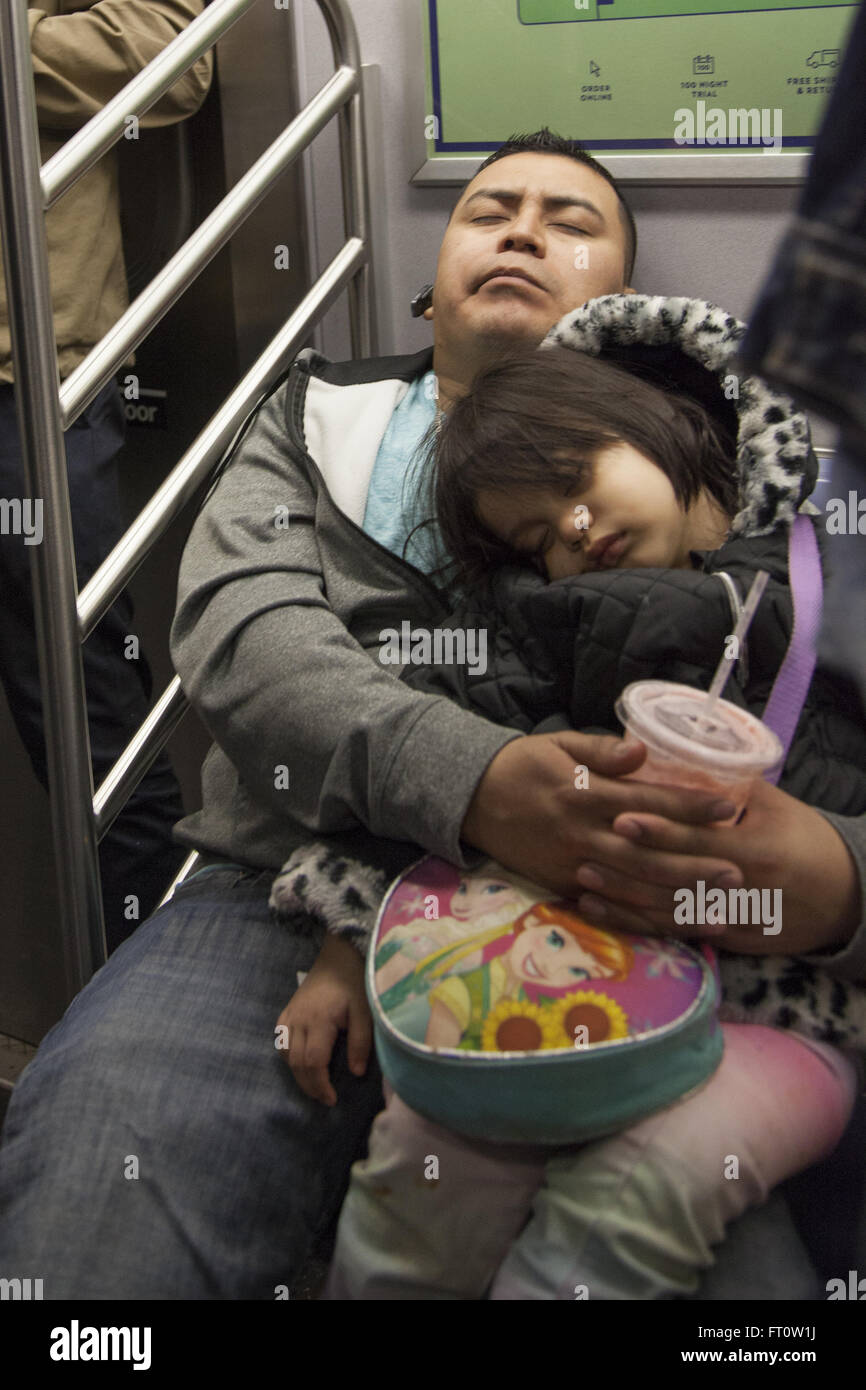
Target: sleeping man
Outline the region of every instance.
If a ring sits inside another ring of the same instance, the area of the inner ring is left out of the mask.
[[[403,864],[408,843],[467,867],[478,852],[576,902],[588,920],[641,933],[672,931],[675,891],[688,883],[783,889],[785,930],[763,949],[818,958],[842,979],[866,974],[864,819],[821,812],[761,783],[750,802],[748,831],[711,825],[727,813],[711,796],[623,780],[644,758],[615,738],[565,730],[526,735],[396,679],[400,669],[379,662],[380,633],[404,622],[431,629],[450,611],[423,550],[402,551],[416,518],[402,507],[404,478],[439,405],[446,412],[479,371],[516,343],[537,344],[564,315],[592,299],[627,289],[634,255],[633,220],[608,174],[576,146],[544,131],[503,145],[463,190],[444,234],[430,307],[435,345],[412,356],[334,364],[307,349],[258,410],[196,520],[183,560],[172,650],[185,690],[215,741],[203,769],[203,809],[180,823],[177,837],[206,855],[205,867],[133,935],[73,1002],[15,1088],[0,1147],[0,1276],[45,1270],[45,1298],[271,1299],[291,1286],[340,1206],[350,1169],[384,1100],[365,1015],[348,1007],[364,964],[352,940],[327,932],[314,903],[287,924],[273,919],[267,904],[274,876],[292,852],[325,834],[373,834]],[[314,1003],[294,1025],[287,1054],[276,1022],[297,991],[299,972]],[[589,769],[589,787],[574,789],[574,765]]]

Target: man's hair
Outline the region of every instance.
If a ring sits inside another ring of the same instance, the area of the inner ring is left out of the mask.
[[[505,564],[532,564],[532,558],[515,550],[486,527],[478,515],[478,497],[483,492],[512,492],[516,489],[580,487],[590,483],[597,454],[624,441],[651,460],[667,476],[679,505],[686,511],[704,488],[730,517],[738,510],[736,462],[720,441],[706,411],[697,403],[662,389],[615,365],[566,347],[532,348],[523,346],[478,373],[469,392],[455,401],[435,432],[429,432],[419,473],[422,515],[438,523],[443,562],[435,573],[469,592],[483,586],[491,571]]]
[[[538,131],[528,134],[514,134],[482,163],[473,178],[496,161],[514,154],[533,153],[556,155],[571,158],[589,168],[607,181],[617,195],[620,218],[625,238],[625,254],[624,283],[630,284],[635,262],[637,243],[637,233],[633,215],[615,180],[609,172],[589,154],[579,142],[559,135],[544,127]]]

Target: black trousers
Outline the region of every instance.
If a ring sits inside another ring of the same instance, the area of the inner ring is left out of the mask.
[[[108,948],[111,952],[154,909],[186,853],[172,841],[171,827],[183,814],[179,787],[165,753],[155,763],[100,844],[99,856]],[[121,535],[116,459],[123,445],[125,427],[119,389],[110,382],[66,433],[65,438],[78,587],[84,587]],[[97,787],[150,709],[151,675],[142,654],[135,654],[132,603],[124,592],[89,637],[82,650],[94,783]],[[38,780],[47,788],[47,766],[32,603],[30,549],[23,534],[13,534],[17,508],[7,506],[3,512],[5,534],[0,534],[0,674],[12,715]],[[0,384],[0,497],[8,501],[27,497],[12,386]],[[34,540],[38,540],[37,511],[21,508]]]

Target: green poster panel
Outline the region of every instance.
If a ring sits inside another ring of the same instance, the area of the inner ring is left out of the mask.
[[[515,132],[545,127],[579,140],[619,177],[640,178],[797,181],[802,172],[840,63],[857,4],[788,0],[482,0],[418,0],[423,15],[426,55],[424,162],[415,179],[421,182],[463,182],[477,163]]]

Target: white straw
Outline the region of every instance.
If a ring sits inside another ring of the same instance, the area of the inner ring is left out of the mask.
[[[736,656],[731,659],[725,651],[718,665],[708,692],[707,702],[702,713],[707,718],[712,712],[729,678],[739,654],[740,645],[748,630],[769,578],[768,571],[759,570],[755,576],[733,634]]]

